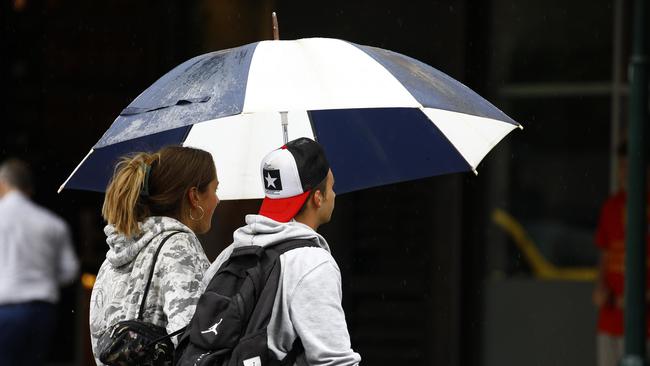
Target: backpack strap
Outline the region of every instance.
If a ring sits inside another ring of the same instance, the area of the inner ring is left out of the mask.
[[[291,240],[265,247],[266,250],[272,250],[278,253],[278,256],[283,254],[291,250],[303,247],[320,247],[316,242],[311,240],[305,239],[294,239],[296,240]]]
[[[148,280],[144,290],[144,292],[141,303],[137,320],[142,320],[143,318],[144,311],[146,299],[148,294],[151,283],[154,273],[155,265],[159,254],[163,246],[168,239],[172,236],[180,232],[175,230],[173,233],[164,238],[158,247],[153,257],[151,266]]]
[[[303,247],[320,247],[316,242],[306,239],[296,239],[277,243],[266,246],[250,245],[242,246],[234,249],[227,260],[221,265],[213,277],[217,275],[226,269],[234,257],[253,255],[262,258],[266,250],[273,250],[274,258],[278,257],[288,251]]]
[[[270,247],[266,247],[265,249],[275,251],[277,254],[277,259],[281,255],[291,250],[306,247],[312,247],[321,248],[315,241],[306,239],[296,239],[276,244]],[[298,356],[304,352],[304,348],[300,338],[296,337],[291,349],[280,362],[280,366],[293,366]]]
[[[175,336],[179,335],[184,332],[187,328],[189,326],[185,326],[171,333],[172,334],[165,335],[151,341],[143,347],[146,348],[151,347],[159,342],[169,338],[170,339]]]

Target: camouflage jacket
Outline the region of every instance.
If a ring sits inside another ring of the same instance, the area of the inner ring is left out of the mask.
[[[194,312],[198,298],[203,291],[202,276],[210,264],[195,234],[186,226],[174,219],[167,217],[149,217],[140,224],[142,233],[137,238],[127,238],[110,225],[105,227],[106,240],[110,248],[100,269],[92,292],[90,308],[90,329],[93,352],[99,366],[97,342],[106,329],[119,321],[137,318],[154,253],[163,239],[175,231],[179,232],[166,241],[159,254],[147,299],[143,319],[164,327],[170,333],[186,325],[190,320]]]

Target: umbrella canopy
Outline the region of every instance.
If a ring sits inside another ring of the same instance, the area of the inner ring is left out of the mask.
[[[136,151],[152,151],[169,144],[198,147],[210,151],[213,155],[220,179],[220,198],[225,199],[263,198],[259,164],[265,154],[283,144],[287,138],[310,137],[323,144],[337,182],[336,190],[340,193],[386,184],[455,172],[474,170],[486,154],[509,132],[520,125],[466,86],[428,65],[395,52],[334,39],[311,38],[292,41],[264,41],[198,56],[176,67],[153,84],[124,109],[102,137],[61,187],[99,191],[105,191],[118,157]]]

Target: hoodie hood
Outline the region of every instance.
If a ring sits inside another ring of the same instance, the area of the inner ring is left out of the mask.
[[[248,214],[245,219],[246,225],[236,230],[233,235],[233,247],[235,248],[247,245],[252,245],[265,246],[276,243],[296,239],[302,239],[313,240],[321,247],[329,252],[330,250],[328,243],[324,238],[310,227],[294,220],[286,223],[277,222],[267,217],[260,215]]]
[[[153,239],[158,237],[162,232],[171,231],[176,231],[185,232],[193,234],[192,230],[177,220],[169,217],[159,216],[145,218],[146,219],[138,224],[141,232],[139,236],[135,237],[127,237],[123,234],[117,231],[113,225],[108,225],[104,228],[104,232],[107,236],[106,241],[110,249],[105,256],[112,266],[116,268],[132,263],[142,249],[146,247]]]

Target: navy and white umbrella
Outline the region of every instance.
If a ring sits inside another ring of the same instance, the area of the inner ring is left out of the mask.
[[[220,180],[219,196],[223,199],[263,198],[259,165],[263,156],[284,143],[286,138],[311,137],[323,145],[336,179],[336,190],[340,193],[386,184],[455,172],[474,171],[481,160],[505,135],[520,125],[473,91],[447,75],[415,59],[390,51],[335,39],[311,38],[291,41],[263,41],[199,56],[181,64],[162,77],[140,95],[123,111],[61,187],[87,190],[104,191],[119,157],[135,151],[152,151],[169,144],[198,147],[213,153]]]

